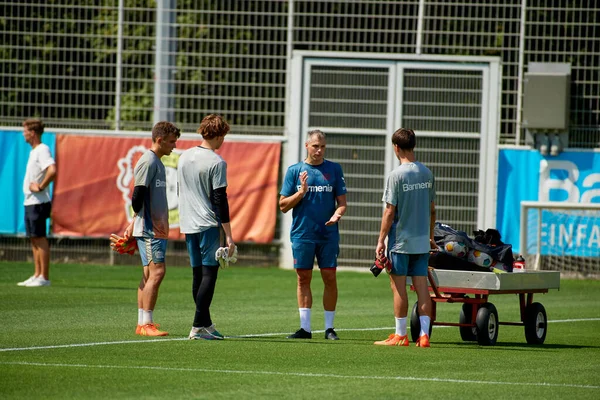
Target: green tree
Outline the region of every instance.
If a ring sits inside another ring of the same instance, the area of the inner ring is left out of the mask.
[[[1,80],[4,90],[0,91],[1,115],[5,121],[18,122],[24,118],[35,116],[43,118],[49,125],[59,123],[74,126],[88,125],[92,121],[97,120],[97,112],[110,103],[110,94],[102,92],[102,81],[87,78],[98,74],[100,67],[91,65],[92,55],[84,50],[90,48],[90,39],[82,34],[82,20],[91,20],[97,12],[96,7],[97,0],[79,0],[77,9],[61,0],[47,0],[42,7],[34,1],[25,1],[0,7],[0,30],[8,33],[3,38],[0,48],[0,56],[3,66]],[[93,101],[87,102],[87,96],[93,96]],[[97,108],[89,108],[90,103],[95,104]]]

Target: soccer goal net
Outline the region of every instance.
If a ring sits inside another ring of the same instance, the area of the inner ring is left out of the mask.
[[[553,202],[521,202],[520,251],[527,262],[527,268],[543,270],[555,270],[587,276],[593,275],[600,276],[600,204]]]

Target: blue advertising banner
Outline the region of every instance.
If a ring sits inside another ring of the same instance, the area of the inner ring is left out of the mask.
[[[23,182],[27,163],[31,146],[25,142],[22,130],[16,130],[14,131],[0,131],[0,147],[4,152],[3,156],[0,160],[0,182],[2,182],[2,205],[0,219],[0,234],[25,234],[24,213],[24,205]],[[42,136],[42,142],[49,146],[52,155],[56,158],[55,149],[55,135],[46,131]]]
[[[522,149],[502,149],[499,153],[497,211],[497,229],[501,232],[503,242],[512,244],[515,253],[520,253],[520,201],[530,201],[582,203],[591,203],[600,204],[600,153],[591,151],[566,151],[555,157],[544,157],[537,150]],[[542,236],[539,250],[541,255],[563,255],[596,257],[600,256],[600,221],[596,212],[595,217],[581,213],[557,213],[557,211],[544,211],[541,215]]]

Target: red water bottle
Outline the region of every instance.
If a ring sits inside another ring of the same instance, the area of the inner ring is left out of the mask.
[[[520,255],[519,256],[513,263],[513,273],[519,273],[526,272],[526,263],[524,258]]]

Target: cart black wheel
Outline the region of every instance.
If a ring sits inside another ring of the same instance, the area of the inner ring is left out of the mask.
[[[494,346],[497,340],[499,326],[498,321],[498,314],[495,306],[491,303],[483,303],[480,307],[477,313],[476,318],[477,340],[478,343],[483,346]]]
[[[525,310],[525,320],[524,318],[525,336],[528,344],[535,344],[539,345],[544,343],[547,331],[547,315],[544,306],[541,304],[536,302],[527,306]]]
[[[472,309],[473,305],[469,303],[463,303],[461,311],[459,317],[459,324],[468,324],[472,323]],[[459,327],[460,335],[463,341],[477,341],[477,331],[476,327],[463,327]]]
[[[418,310],[418,302],[415,302],[411,312],[410,321],[410,331],[412,341],[415,342],[417,341],[420,335],[421,327]],[[429,332],[429,337],[431,338],[432,331],[433,321],[430,321]]]

